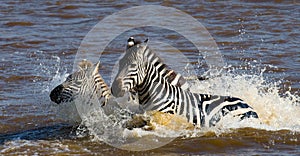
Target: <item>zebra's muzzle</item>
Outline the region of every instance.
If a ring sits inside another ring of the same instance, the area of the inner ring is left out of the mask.
[[[112,84],[111,91],[112,95],[116,97],[120,97],[124,96],[125,92],[122,88],[122,80],[120,79],[116,79]]]
[[[63,98],[61,96],[62,92],[64,88],[63,85],[60,85],[56,87],[51,91],[50,96],[51,101],[55,102],[55,103],[59,104],[63,102]]]

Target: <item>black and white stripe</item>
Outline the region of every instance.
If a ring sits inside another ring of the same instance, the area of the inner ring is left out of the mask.
[[[157,110],[163,112],[185,116],[189,122],[198,127],[208,127],[216,125],[223,117],[230,115],[233,117],[237,117],[241,120],[248,118],[258,118],[257,113],[247,104],[242,100],[238,98],[226,96],[221,96],[201,94],[192,93],[182,88],[180,84],[184,84],[185,82],[183,78],[178,76],[174,71],[167,68],[167,67],[155,53],[150,50],[146,43],[139,44],[136,44],[128,47],[123,58],[119,61],[119,71],[111,87],[113,95],[119,97],[124,95],[126,91],[137,93],[139,102],[144,110]],[[173,75],[172,78],[171,80],[169,75]]]

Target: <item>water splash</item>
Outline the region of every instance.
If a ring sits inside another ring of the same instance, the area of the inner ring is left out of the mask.
[[[235,122],[231,119],[225,120],[215,127],[211,128],[191,129],[193,130],[181,129],[171,130],[164,126],[156,124],[156,129],[152,131],[146,131],[143,129],[135,129],[131,130],[125,129],[119,124],[114,123],[109,116],[106,116],[101,109],[95,109],[84,116],[79,115],[75,104],[64,104],[57,107],[58,115],[61,118],[65,121],[77,123],[81,121],[87,128],[92,136],[94,136],[94,140],[103,141],[111,145],[119,147],[117,148],[143,150],[147,148],[142,145],[153,145],[153,143],[163,141],[167,142],[179,136],[183,136],[186,138],[205,136],[211,134],[218,135],[232,132],[233,129],[237,129],[245,127],[250,127],[258,129],[269,130],[276,131],[286,129],[291,131],[300,132],[300,121],[298,120],[300,116],[300,109],[299,105],[300,97],[291,93],[290,90],[284,93],[280,93],[281,88],[279,86],[284,82],[276,81],[270,81],[265,75],[266,71],[265,68],[257,68],[257,64],[253,65],[249,64],[248,71],[255,67],[258,72],[252,71],[249,73],[242,73],[238,72],[239,68],[234,69],[233,67],[229,66],[223,69],[226,73],[219,72],[219,74],[202,81],[195,80],[195,76],[186,77],[191,85],[190,90],[193,92],[232,96],[239,97],[243,99],[253,107],[257,112],[262,122],[260,123],[247,120],[240,122]],[[66,78],[66,72],[60,73],[58,65],[55,76],[54,76],[51,81],[49,88],[52,88]]]
[[[286,129],[294,131],[300,131],[300,120],[298,120],[300,116],[300,110],[299,103],[300,97],[291,93],[292,92],[288,91],[283,94],[280,93],[280,89],[279,85],[283,82],[271,82],[267,80],[264,76],[265,69],[262,69],[260,73],[255,75],[230,73],[223,74],[222,76],[209,79],[205,81],[194,81],[191,90],[194,92],[203,93],[232,96],[239,97],[243,99],[253,107],[257,112],[263,124],[253,124],[248,126],[271,130],[277,130]],[[242,127],[239,122],[235,122],[237,125],[230,123],[227,124],[236,128]]]
[[[51,90],[64,81],[69,74],[67,72],[67,68],[62,65],[61,57],[54,55],[48,55],[46,52],[38,50],[31,53],[27,56],[31,59],[35,58],[34,66],[35,74],[38,78],[33,80],[34,86],[33,91],[35,103],[38,103],[43,106],[45,113],[49,114],[54,115],[55,120],[57,119],[63,122],[73,124],[77,124],[81,122],[81,120],[78,114],[74,103],[63,104],[61,105],[57,105],[51,102],[49,96]],[[43,79],[39,79],[41,76]]]

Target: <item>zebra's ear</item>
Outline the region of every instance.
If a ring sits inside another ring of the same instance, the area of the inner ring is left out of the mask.
[[[134,39],[134,37],[129,37],[127,41],[127,48],[125,49],[128,49],[134,46],[135,44],[136,46],[136,43]]]
[[[84,59],[78,63],[78,66],[80,70],[84,70],[84,71],[88,69],[92,66],[92,62],[89,61],[85,59]]]
[[[149,38],[148,38],[144,40],[144,43],[146,43],[146,45],[149,40]]]
[[[98,62],[95,66],[93,70],[92,74],[95,75],[99,73],[100,65],[100,61],[98,61]]]
[[[142,43],[143,45],[148,46],[148,44],[149,38],[146,38]]]

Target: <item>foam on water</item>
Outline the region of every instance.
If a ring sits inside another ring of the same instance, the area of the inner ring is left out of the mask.
[[[40,63],[39,64],[35,66],[36,75],[45,77],[49,80],[47,81],[42,81],[34,80],[35,86],[34,91],[36,96],[35,99],[37,101],[41,101],[42,105],[46,102],[47,108],[49,108],[51,113],[51,111],[55,113],[56,118],[63,121],[71,124],[80,123],[81,121],[74,103],[63,104],[61,105],[57,105],[53,102],[48,103],[44,99],[49,99],[49,94],[53,88],[65,81],[66,77],[69,75],[66,68],[61,66],[61,61],[60,57],[56,56],[52,56],[48,57],[44,51],[35,51],[32,55],[36,56],[36,61]],[[49,62],[51,63],[49,66]]]
[[[18,139],[20,140],[15,140],[6,142],[3,146],[0,147],[0,153],[4,155],[53,155],[57,155],[61,154],[64,155],[64,154],[69,152],[78,153],[85,153],[87,154],[92,152],[83,147],[78,146],[74,145],[69,145],[65,142],[58,140],[49,140],[51,141],[45,140],[26,140]]]

